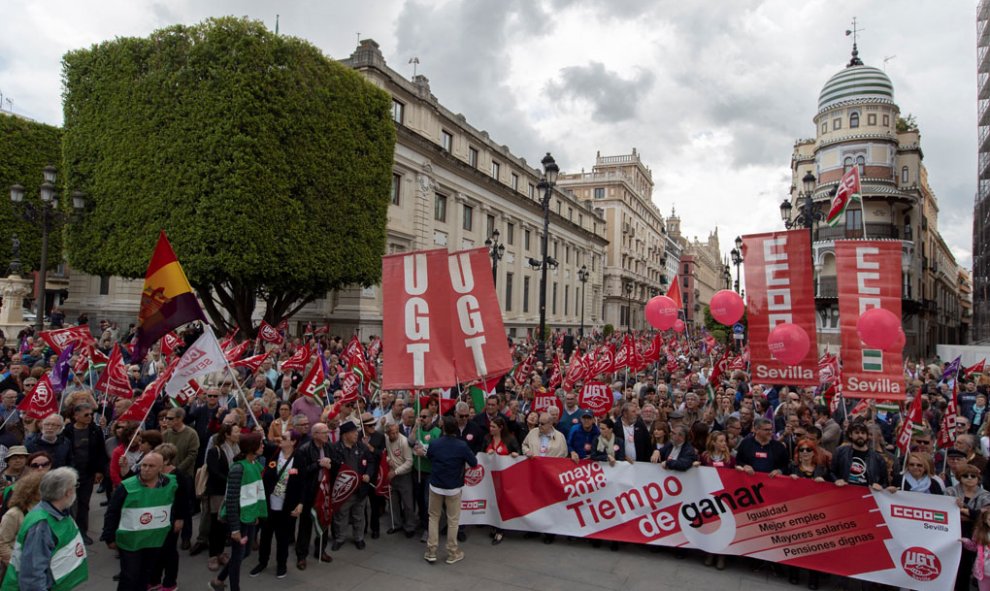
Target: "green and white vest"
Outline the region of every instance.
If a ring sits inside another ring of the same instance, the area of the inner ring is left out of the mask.
[[[241,465],[243,469],[239,499],[240,515],[240,523],[251,524],[260,518],[268,517],[267,500],[262,479],[262,468],[257,462],[249,462],[245,460],[240,460],[234,463]],[[226,514],[225,507],[221,507],[220,516],[222,520]]]
[[[56,545],[50,564],[54,583],[51,591],[68,591],[88,580],[88,569],[86,549],[77,526],[72,518],[68,517],[58,520],[41,507],[37,507],[26,515],[16,538],[11,560],[2,584],[2,591],[15,591],[19,588],[18,579],[18,569],[20,565],[22,546],[28,531],[39,522],[46,521],[53,535]]]
[[[162,546],[171,527],[171,510],[178,486],[174,475],[166,474],[166,486],[151,488],[142,485],[138,476],[131,477],[122,482],[127,494],[121,512],[120,521],[115,535],[117,546],[124,550],[135,551],[147,548],[158,548]]]

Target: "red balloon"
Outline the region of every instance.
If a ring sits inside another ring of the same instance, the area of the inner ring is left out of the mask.
[[[718,322],[724,325],[729,326],[734,324],[740,320],[743,316],[745,307],[741,296],[734,291],[730,290],[720,290],[713,295],[710,301],[710,312],[712,317]]]
[[[679,309],[676,303],[670,298],[666,296],[657,296],[650,299],[647,303],[645,309],[645,316],[650,325],[659,330],[667,330],[673,327],[678,318]]]
[[[860,338],[868,347],[885,350],[893,350],[899,337],[898,333],[902,331],[900,318],[890,311],[883,308],[872,308],[863,313],[857,321],[857,331]]]
[[[684,331],[685,327],[685,325],[683,321],[679,319],[677,319],[672,327],[674,331],[680,333]]]
[[[805,358],[810,348],[810,338],[806,331],[799,326],[791,323],[784,323],[777,326],[770,332],[767,342],[770,353],[777,360],[788,365],[796,365]]]

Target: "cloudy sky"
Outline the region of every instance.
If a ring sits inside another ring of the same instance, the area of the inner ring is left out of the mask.
[[[260,0],[89,0],[6,0],[0,25],[0,88],[2,108],[53,124],[61,124],[60,58],[66,51],[120,36],[144,36],[158,28],[177,23],[192,24],[211,16],[250,16],[274,27],[276,14],[280,14],[280,32],[308,39],[335,59],[350,55],[359,37],[376,39],[391,67],[410,76],[414,56],[440,102],[533,164],[550,150],[566,172],[592,168],[597,151],[605,155],[629,153],[635,146],[652,170],[656,187],[652,198],[665,214],[676,205],[685,233],[703,238],[717,226],[726,252],[737,234],[780,229],[778,208],[790,185],[789,162],[795,138],[814,137],[813,118],[821,85],[848,62],[851,42],[844,34],[855,15],[861,29],[859,48],[864,63],[887,69],[902,113],[917,116],[929,177],[941,206],[939,229],[963,266],[970,265],[972,205],[976,182],[976,0],[873,2],[846,0],[699,0],[690,2],[658,0],[294,0],[283,2]]]

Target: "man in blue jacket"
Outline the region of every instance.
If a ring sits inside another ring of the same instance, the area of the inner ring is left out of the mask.
[[[584,409],[581,414],[580,423],[575,425],[571,428],[567,439],[569,455],[575,462],[589,457],[596,446],[600,432],[594,421],[594,415],[592,411],[588,409]]]
[[[464,558],[464,553],[459,550],[457,537],[461,500],[461,490],[464,485],[465,464],[471,467],[478,466],[477,458],[466,442],[458,438],[459,432],[457,421],[453,417],[445,416],[443,420],[443,436],[429,445],[427,449],[418,448],[416,454],[425,456],[430,460],[432,469],[429,485],[429,519],[427,549],[423,559],[432,564],[436,562],[439,533],[439,524],[442,511],[446,510],[447,520],[447,564],[454,564]]]

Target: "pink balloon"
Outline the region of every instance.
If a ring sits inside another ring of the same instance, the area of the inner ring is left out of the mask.
[[[898,333],[902,331],[900,318],[890,311],[883,308],[872,308],[863,313],[857,321],[857,331],[860,338],[868,347],[885,350],[893,350],[899,337]]]
[[[720,290],[713,295],[710,301],[710,312],[712,317],[718,322],[724,325],[729,326],[734,324],[740,320],[743,316],[745,307],[741,296],[734,291],[730,290]]]
[[[683,321],[679,319],[677,319],[672,327],[674,331],[680,333],[684,331],[685,327],[685,325]]]
[[[798,325],[787,323],[776,326],[770,333],[767,342],[770,353],[777,360],[788,365],[796,365],[805,358],[810,348],[810,338],[806,331]]]
[[[906,344],[906,336],[902,329],[898,331],[898,337],[896,342],[891,351],[903,351],[904,347]]]
[[[666,296],[657,296],[650,299],[647,303],[645,309],[645,316],[650,325],[659,330],[667,330],[673,327],[677,320],[679,309],[676,303],[670,298]]]

